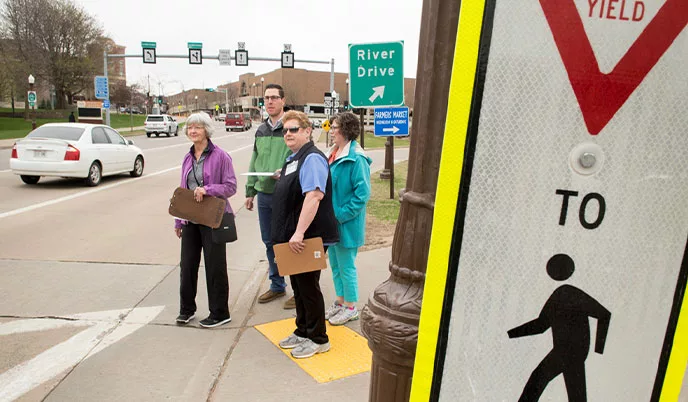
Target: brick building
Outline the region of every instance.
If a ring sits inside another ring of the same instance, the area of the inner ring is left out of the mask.
[[[218,92],[208,92],[202,89],[194,89],[166,97],[169,106],[172,111],[212,110],[216,104],[222,106],[227,102],[229,110],[242,111],[258,111],[256,99],[262,96],[265,86],[271,83],[279,84],[284,88],[286,104],[290,108],[302,111],[305,105],[324,105],[324,92],[330,92],[330,72],[322,71],[312,71],[304,69],[281,68],[264,74],[246,73],[240,76],[238,81],[218,86]],[[340,102],[348,101],[348,73],[334,73],[334,90],[340,94]],[[406,106],[413,110],[415,86],[415,79],[405,77],[404,88]]]

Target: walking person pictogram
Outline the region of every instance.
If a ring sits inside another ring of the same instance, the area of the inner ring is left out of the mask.
[[[555,290],[544,305],[538,318],[507,331],[509,338],[515,338],[544,333],[547,329],[552,328],[553,348],[535,369],[530,376],[519,399],[520,402],[533,402],[538,400],[549,383],[560,374],[563,374],[569,402],[587,401],[585,370],[585,361],[588,355],[590,346],[590,328],[588,316],[598,319],[595,347],[595,353],[603,354],[611,313],[596,300],[581,290],[571,285],[562,285]],[[547,272],[553,280],[563,281],[571,277],[575,269],[574,261],[567,254],[556,254],[547,262]]]

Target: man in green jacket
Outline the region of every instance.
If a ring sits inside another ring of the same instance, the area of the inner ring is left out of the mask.
[[[285,101],[283,88],[276,84],[267,84],[264,95],[266,110],[269,116],[258,128],[256,132],[253,151],[248,171],[261,173],[276,172],[271,176],[258,176],[250,175],[247,182],[245,206],[248,211],[253,210],[256,195],[261,237],[266,247],[266,253],[269,265],[270,289],[258,297],[259,303],[266,303],[286,295],[286,282],[279,274],[276,263],[271,238],[272,197],[277,179],[279,175],[276,171],[281,168],[291,152],[283,140],[282,125]],[[293,296],[284,303],[284,309],[292,309],[296,307]]]

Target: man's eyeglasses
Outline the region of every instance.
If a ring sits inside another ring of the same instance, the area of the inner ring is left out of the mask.
[[[264,97],[265,101],[276,101],[282,98],[281,96],[266,96]]]
[[[298,131],[302,128],[298,126],[296,127],[284,127],[282,130],[284,136],[285,134],[286,136],[287,132],[294,134],[298,132]]]

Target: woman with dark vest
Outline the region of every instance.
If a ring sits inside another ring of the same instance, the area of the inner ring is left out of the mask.
[[[332,201],[332,184],[327,160],[325,156],[310,139],[312,129],[306,114],[295,111],[288,111],[283,118],[284,141],[292,152],[283,167],[273,195],[272,238],[274,244],[288,242],[292,252],[299,253],[304,250],[303,239],[321,237],[325,248],[340,241]],[[319,284],[320,270],[290,276],[296,303],[296,329],[290,336],[282,340],[279,344],[282,349],[293,349],[291,355],[296,358],[307,358],[319,353],[327,352],[330,348],[329,340],[326,332],[324,299]]]

